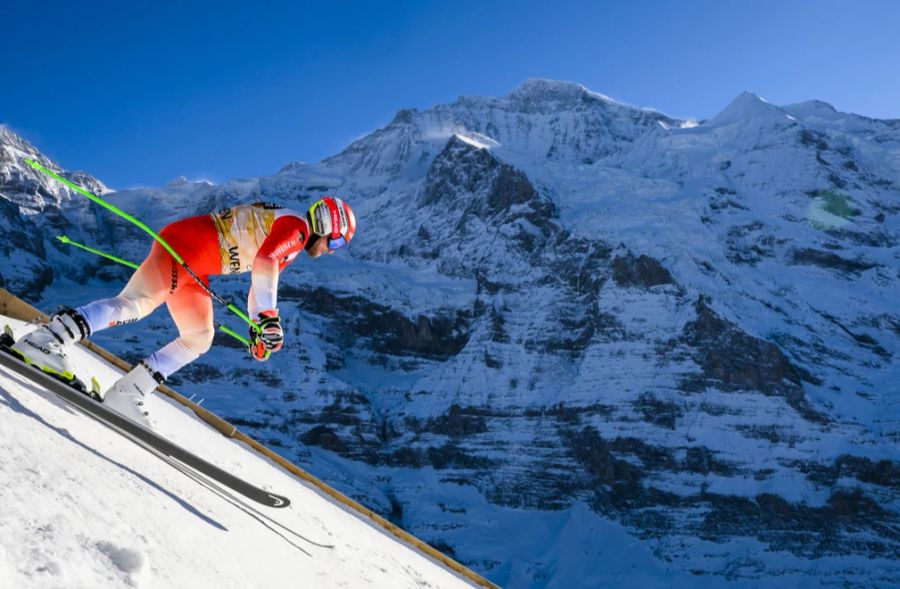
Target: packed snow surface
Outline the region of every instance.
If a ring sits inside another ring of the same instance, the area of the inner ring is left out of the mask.
[[[333,549],[316,547],[274,527],[278,532],[116,433],[64,403],[58,397],[3,367],[0,371],[0,501],[0,588],[170,587],[174,588],[375,587],[468,587],[466,582],[333,502],[256,453],[214,431],[178,405],[159,395],[149,405],[157,432],[254,484],[291,497],[292,506],[281,510],[258,508],[273,519],[316,542],[335,545]],[[119,376],[117,370],[81,348],[73,354],[82,376],[94,375],[106,386]]]

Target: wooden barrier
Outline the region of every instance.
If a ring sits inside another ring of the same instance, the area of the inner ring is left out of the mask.
[[[467,580],[479,586],[491,589],[499,589],[496,585],[397,526],[306,472],[240,431],[234,426],[213,413],[199,406],[165,385],[161,385],[157,390],[184,406],[190,409],[203,421],[227,437],[240,441],[277,464],[291,474],[313,486],[339,503],[392,534],[404,543],[418,550],[435,561]],[[23,321],[31,321],[37,319],[45,323],[49,317],[19,298],[0,287],[0,314]],[[133,367],[125,361],[92,342],[86,340],[80,343],[90,351],[124,371],[128,371]]]

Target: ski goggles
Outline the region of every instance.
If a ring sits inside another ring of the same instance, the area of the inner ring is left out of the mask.
[[[348,242],[342,235],[336,238],[326,237],[327,241],[327,245],[329,250],[334,251],[342,248],[346,246]]]

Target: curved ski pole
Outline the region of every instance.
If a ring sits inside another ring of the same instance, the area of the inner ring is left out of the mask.
[[[131,268],[136,269],[140,266],[131,261],[125,260],[71,240],[65,234],[55,237],[61,242],[81,249]],[[245,345],[249,345],[250,341],[227,327],[214,321],[214,326],[219,330],[231,336]]]
[[[175,261],[215,300],[230,310],[258,332],[262,329],[244,313],[232,303],[221,297],[211,290],[170,246],[163,238],[139,220],[86,190],[52,172],[33,160],[27,158],[23,160],[33,168],[53,178],[117,215],[134,224],[147,233],[168,251]]]

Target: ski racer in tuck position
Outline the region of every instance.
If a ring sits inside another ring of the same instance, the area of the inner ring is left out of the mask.
[[[348,244],[356,230],[355,216],[349,206],[340,199],[325,196],[313,204],[305,214],[265,203],[238,206],[211,214],[183,219],[166,226],[158,233],[206,284],[210,275],[252,272],[247,311],[261,329],[250,329],[249,353],[256,360],[263,361],[283,346],[283,333],[277,307],[278,274],[304,250],[310,258],[332,253]],[[11,348],[29,363],[68,381],[76,378],[66,350],[97,331],[141,319],[165,302],[179,332],[179,337],[140,362],[109,389],[103,397],[104,404],[148,428],[149,422],[144,400],[169,376],[210,349],[214,334],[212,301],[209,295],[156,240],[148,255],[117,297],[95,301],[79,308],[65,308],[53,315],[48,323],[19,339]]]

